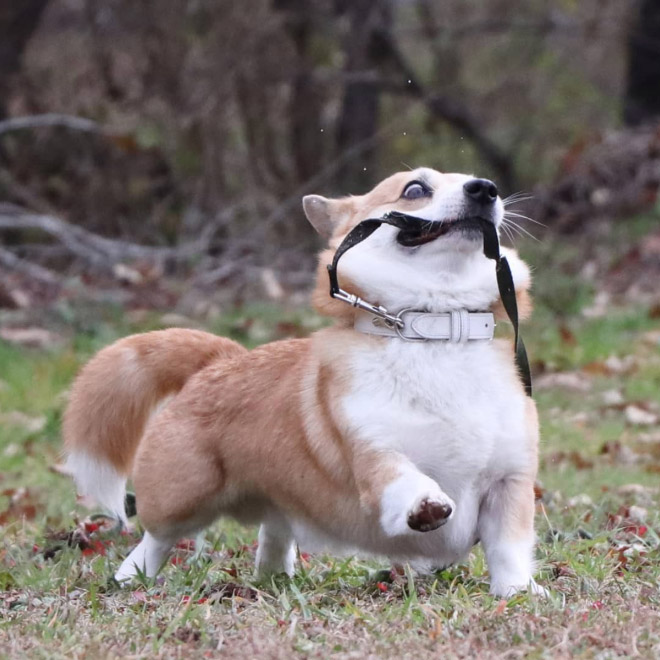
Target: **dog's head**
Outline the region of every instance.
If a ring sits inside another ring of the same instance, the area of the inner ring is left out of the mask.
[[[350,320],[354,312],[350,307],[329,297],[326,265],[331,263],[334,252],[348,232],[366,218],[378,218],[389,211],[397,210],[430,221],[422,231],[406,231],[384,224],[368,238],[345,253],[338,266],[339,282],[344,289],[395,313],[406,308],[438,312],[464,308],[476,311],[492,309],[501,317],[501,304],[497,287],[494,262],[483,255],[483,239],[476,217],[492,222],[498,230],[504,218],[504,206],[492,181],[457,173],[445,174],[425,167],[413,171],[397,173],[386,179],[365,195],[334,199],[311,194],[303,199],[304,210],[311,224],[329,242],[329,248],[321,252],[314,301],[315,307],[324,314]],[[530,284],[529,270],[513,250],[502,248],[512,268],[521,318],[526,317],[532,309],[527,291]]]

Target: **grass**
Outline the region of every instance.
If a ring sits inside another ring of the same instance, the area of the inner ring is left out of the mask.
[[[539,579],[553,594],[545,601],[521,594],[505,602],[488,595],[487,569],[479,547],[466,563],[431,576],[391,573],[384,561],[302,555],[297,576],[260,582],[254,579],[255,530],[224,520],[208,531],[203,549],[179,548],[159,577],[120,590],[111,580],[112,572],[140,534],[120,535],[76,504],[70,481],[51,469],[60,460],[59,422],[67,388],[78,367],[99,347],[128,332],[161,327],[158,314],[124,315],[117,310],[59,311],[52,323],[68,334],[64,349],[28,352],[0,343],[0,654],[8,658],[185,657],[353,657],[584,657],[660,656],[660,522],[657,511],[660,464],[660,440],[657,427],[632,424],[625,407],[632,404],[656,412],[660,407],[660,351],[655,320],[644,306],[630,304],[596,320],[579,314],[593,292],[577,286],[569,315],[557,316],[568,287],[561,284],[554,300],[552,290],[540,291],[541,305],[524,334],[537,369],[571,375],[569,386],[540,377],[536,394],[542,421],[540,496],[537,512]],[[321,322],[307,311],[253,305],[225,315],[210,328],[252,346],[284,335],[305,334]]]

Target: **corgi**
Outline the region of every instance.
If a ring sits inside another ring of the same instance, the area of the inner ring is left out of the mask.
[[[198,532],[223,515],[259,525],[256,567],[259,573],[294,572],[297,550],[365,553],[409,563],[417,570],[439,569],[464,559],[477,542],[482,543],[489,568],[491,593],[504,598],[522,589],[546,593],[534,580],[534,483],[537,471],[538,420],[534,401],[525,394],[508,340],[493,339],[488,320],[505,318],[492,262],[482,254],[482,237],[469,220],[478,215],[500,228],[505,208],[492,181],[423,168],[391,175],[366,195],[332,199],[312,194],[302,199],[306,217],[329,246],[321,252],[313,301],[315,308],[335,322],[308,338],[277,341],[249,351],[231,340],[195,330],[171,329],[129,336],[100,351],[82,370],[73,385],[63,422],[65,451],[80,494],[90,496],[124,522],[125,483],[132,478],[144,537],[118,568],[115,578],[124,583],[139,573],[155,576],[176,540]],[[428,220],[429,231],[419,234],[384,225],[345,254],[338,269],[341,286],[355,295],[410,321],[403,331],[329,295],[326,268],[343,239],[359,222],[396,210]],[[503,248],[511,267],[521,319],[531,312],[529,269],[512,249]]]

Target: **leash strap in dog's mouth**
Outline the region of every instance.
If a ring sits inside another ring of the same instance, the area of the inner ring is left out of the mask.
[[[336,250],[332,263],[327,267],[330,281],[330,296],[376,315],[393,327],[401,327],[403,323],[400,317],[389,313],[385,308],[371,304],[355,295],[341,289],[338,282],[337,268],[340,258],[350,249],[366,239],[383,224],[388,224],[403,230],[417,230],[424,226],[428,227],[429,221],[399,212],[392,211],[379,218],[364,220],[351,230]],[[500,254],[499,240],[493,223],[482,218],[475,218],[483,236],[483,252],[486,257],[495,261],[498,289],[505,309],[514,329],[515,360],[527,395],[532,396],[531,373],[527,353],[519,331],[519,319],[513,279],[508,260]]]

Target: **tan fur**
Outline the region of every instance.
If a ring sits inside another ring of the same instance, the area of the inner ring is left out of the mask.
[[[164,397],[179,391],[191,375],[210,362],[246,352],[244,348],[233,341],[196,330],[172,329],[130,336],[121,340],[99,352],[82,370],[73,385],[63,422],[63,435],[66,452],[81,448],[92,455],[105,458],[122,474],[129,474],[134,454],[148,418],[157,402]]]
[[[333,517],[338,526],[346,515],[356,519],[363,515],[377,514],[380,492],[394,475],[386,454],[355,449],[346,435],[340,416],[331,404],[339,398],[336,390],[347,377],[340,367],[327,361],[324,335],[343,331],[327,329],[311,340],[291,340],[270,344],[233,359],[215,362],[194,376],[183,391],[150,425],[137,454],[134,475],[139,516],[146,528],[166,534],[190,520],[192,529],[216,518],[219,509],[229,508],[236,517],[256,520],[271,503],[324,528]],[[232,500],[243,499],[247,504],[242,511],[232,509]],[[191,438],[185,452],[181,452],[181,438]],[[359,504],[369,504],[370,510],[364,511]],[[301,391],[301,383],[310,387]],[[170,484],[164,492],[163,483]]]

